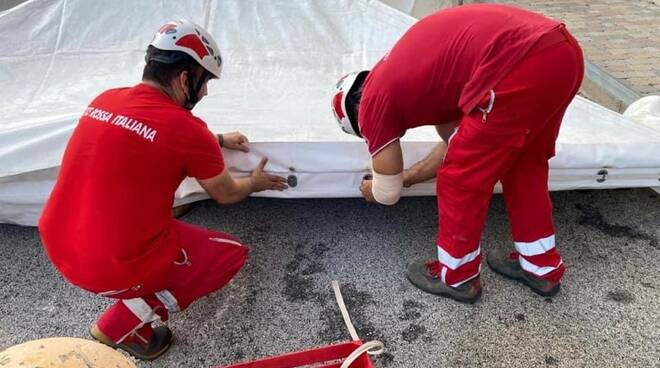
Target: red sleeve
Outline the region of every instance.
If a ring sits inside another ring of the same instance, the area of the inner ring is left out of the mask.
[[[204,126],[196,127],[196,133],[192,136],[193,138],[189,144],[185,154],[186,160],[185,164],[187,176],[202,180],[211,178],[220,174],[224,169],[224,158],[216,136]]]
[[[404,133],[400,123],[401,118],[399,113],[395,107],[390,101],[389,97],[385,95],[376,95],[362,99],[359,108],[358,119],[360,123],[360,131],[363,137],[367,142],[369,151],[372,156],[376,154],[386,146],[400,138]]]

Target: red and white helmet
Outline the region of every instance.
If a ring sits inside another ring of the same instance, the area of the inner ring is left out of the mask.
[[[362,71],[349,73],[341,78],[336,84],[332,100],[332,109],[341,129],[346,133],[361,137],[357,119],[355,115],[355,104],[359,102],[352,99],[351,94],[362,85],[369,72],[367,69]]]
[[[220,78],[222,62],[220,51],[214,39],[208,32],[191,21],[185,20],[179,20],[166,23],[158,30],[150,44],[156,48],[161,50],[174,51],[179,51],[187,54],[200,64],[203,68],[216,78]]]

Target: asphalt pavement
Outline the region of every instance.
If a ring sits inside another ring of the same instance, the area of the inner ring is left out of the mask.
[[[660,367],[660,196],[649,189],[553,192],[558,243],[568,269],[559,295],[553,299],[540,297],[525,288],[490,271],[484,263],[482,275],[484,295],[476,305],[465,305],[418,291],[405,280],[404,271],[409,261],[433,256],[437,217],[434,197],[405,198],[394,208],[368,204],[359,199],[287,200],[251,198],[235,206],[220,206],[210,201],[202,202],[182,220],[237,235],[252,248],[248,264],[226,288],[193,304],[188,310],[173,316],[169,324],[177,339],[168,353],[154,363],[139,363],[143,367],[209,367],[344,341],[350,338],[332,294],[331,280],[339,280],[350,314],[361,338],[382,340],[386,346],[386,355],[373,359],[375,367]],[[35,228],[0,224],[0,350],[28,340],[53,336],[88,337],[87,328],[111,301],[77,289],[62,279],[47,259]],[[482,241],[484,253],[495,247],[511,247],[505,208],[500,194],[493,199]]]

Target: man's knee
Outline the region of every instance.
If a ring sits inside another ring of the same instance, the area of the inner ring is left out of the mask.
[[[238,238],[225,234],[219,235],[208,238],[212,247],[218,247],[218,254],[215,258],[221,267],[231,272],[237,272],[242,268],[249,253],[249,248],[238,240]]]

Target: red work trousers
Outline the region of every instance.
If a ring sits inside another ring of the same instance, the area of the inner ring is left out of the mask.
[[[192,302],[221,288],[233,278],[243,265],[249,249],[242,245],[239,240],[225,233],[213,231],[181,222],[175,221],[182,249],[180,259],[174,262],[168,272],[160,279],[150,284],[142,284],[126,290],[102,292],[98,295],[120,299],[101,316],[97,323],[100,330],[115,342],[120,343],[134,334],[140,329],[157,320],[167,321],[170,313],[186,309]]]
[[[552,219],[552,206],[548,191],[548,160],[554,156],[555,143],[564,113],[580,87],[584,71],[583,56],[577,41],[562,27],[542,37],[524,59],[485,96],[478,108],[462,118],[457,131],[450,140],[444,161],[437,173],[437,194],[439,218],[437,246],[441,280],[451,286],[457,286],[479,275],[481,262],[480,240],[494,186],[501,181],[517,257],[523,270],[545,279],[558,282],[564,272],[564,265],[555,245],[554,227]],[[487,113],[482,112],[490,103],[493,108]]]

